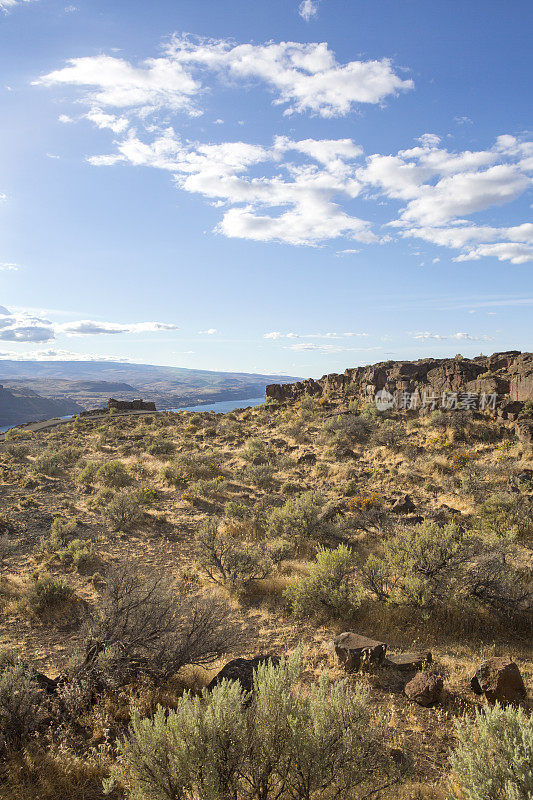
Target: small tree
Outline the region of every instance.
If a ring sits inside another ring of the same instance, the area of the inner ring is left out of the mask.
[[[274,569],[274,561],[270,555],[268,546],[253,545],[243,542],[226,532],[219,532],[216,522],[210,521],[201,530],[198,539],[198,557],[200,566],[212,581],[238,591],[245,588],[253,582],[268,577]]]
[[[487,707],[482,710],[476,710],[475,718],[456,722],[458,744],[450,756],[451,774],[449,779],[451,800],[530,800],[533,796],[533,717],[527,715],[522,709],[518,710],[510,706],[502,708],[497,702],[493,708]]]

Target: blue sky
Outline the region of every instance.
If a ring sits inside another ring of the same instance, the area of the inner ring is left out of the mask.
[[[304,0],[153,0],[149,3],[132,0],[0,0],[0,358],[113,358],[199,368],[317,375],[375,361],[531,348],[533,239],[531,179],[533,172],[530,37],[532,3],[483,0]]]

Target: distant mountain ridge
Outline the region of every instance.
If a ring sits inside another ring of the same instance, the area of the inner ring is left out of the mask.
[[[77,403],[69,399],[56,399],[44,398],[30,390],[19,392],[13,392],[0,385],[0,426],[15,426],[30,421],[42,420],[59,416],[79,413],[82,409]]]
[[[9,391],[16,395],[28,396],[32,393],[39,395],[43,400],[69,402],[79,411],[104,407],[110,397],[127,400],[142,398],[155,404],[160,409],[228,400],[242,400],[262,396],[268,383],[275,381],[281,384],[292,382],[299,379],[289,376],[234,372],[222,372],[152,365],[102,361],[26,361],[0,360],[0,383]],[[1,425],[15,424],[32,419],[43,419],[42,415],[35,414],[14,423],[0,421]],[[59,415],[59,411],[52,411],[49,416]],[[0,420],[2,419],[2,406],[0,402]],[[76,412],[64,411],[62,415]]]

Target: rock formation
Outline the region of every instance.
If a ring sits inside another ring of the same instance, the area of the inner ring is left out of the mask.
[[[108,410],[113,409],[123,411],[132,411],[136,410],[151,411],[156,411],[156,407],[155,403],[145,401],[141,399],[127,400],[117,400],[111,397],[108,401],[107,406]]]
[[[390,395],[395,408],[400,409],[440,408],[443,395],[450,408],[459,407],[490,411],[503,419],[516,420],[523,411],[525,401],[533,401],[533,353],[522,353],[516,350],[469,359],[458,356],[446,359],[427,358],[415,361],[389,361],[367,366],[347,369],[343,374],[328,374],[318,380],[310,379],[290,384],[273,384],[266,387],[266,400],[289,403],[299,400],[306,394],[325,400],[349,400],[373,401],[377,392],[382,391]],[[524,426],[524,440],[530,435]]]

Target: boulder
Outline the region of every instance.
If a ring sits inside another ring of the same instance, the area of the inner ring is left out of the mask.
[[[419,651],[415,652],[409,652],[398,654],[390,654],[385,660],[385,665],[388,666],[393,667],[401,671],[421,670],[423,667],[432,662],[432,653],[429,651]]]
[[[426,672],[418,672],[414,678],[407,683],[404,689],[405,695],[411,700],[425,707],[431,706],[439,702],[442,696],[443,686],[443,678]]]
[[[502,704],[509,703],[518,703],[526,699],[526,690],[522,676],[516,663],[505,657],[494,657],[483,662],[478,668],[471,681],[471,688],[477,694],[484,694],[488,701],[492,703],[497,701]]]
[[[394,513],[400,513],[405,514],[412,513],[415,509],[415,505],[411,498],[407,493],[394,502],[391,509]]]
[[[387,646],[385,643],[374,640],[360,635],[353,632],[343,632],[333,639],[333,643],[336,655],[342,665],[349,671],[353,671],[358,670],[361,666],[369,664],[380,664],[384,662]]]
[[[279,657],[269,654],[257,656],[249,659],[241,658],[234,659],[227,663],[211,681],[207,687],[208,692],[224,680],[234,681],[238,681],[244,691],[249,692],[253,690],[253,680],[254,672],[260,666],[269,662],[275,666],[279,665],[280,661]]]

